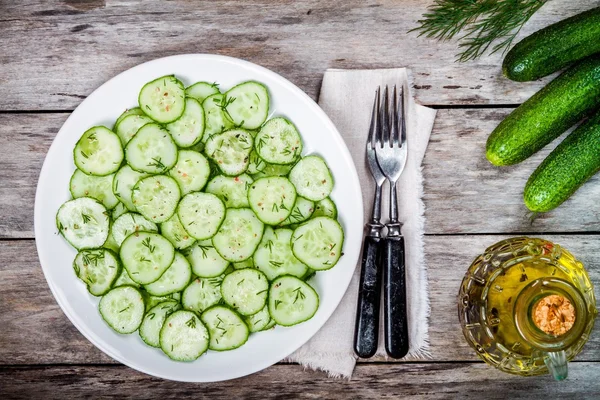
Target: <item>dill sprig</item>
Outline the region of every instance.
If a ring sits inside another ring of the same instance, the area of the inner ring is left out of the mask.
[[[462,51],[457,56],[457,60],[461,62],[476,59],[490,49],[490,55],[501,50],[506,51],[510,46],[521,28],[529,18],[548,0],[435,0],[434,5],[430,6],[427,13],[423,15],[424,19],[418,21],[421,25],[410,31],[420,31],[419,36],[423,35],[441,40],[448,40],[463,32],[459,39],[459,46]]]

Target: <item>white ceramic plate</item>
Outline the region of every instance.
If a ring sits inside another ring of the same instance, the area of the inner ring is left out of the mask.
[[[324,324],[336,308],[347,288],[358,260],[363,226],[362,198],[357,173],[347,147],[332,122],[313,100],[293,84],[275,73],[252,63],[228,57],[211,55],[181,55],[159,59],[142,64],[122,73],[105,83],[82,102],[62,126],[48,152],[40,175],[35,202],[35,235],[40,262],[51,291],[64,312],[83,335],[107,355],[124,364],[148,374],[177,381],[206,382],[232,379],[259,371],[283,359],[309,340]],[[174,74],[187,85],[200,81],[219,82],[223,91],[245,80],[256,80],[268,85],[271,97],[271,114],[287,116],[297,125],[305,144],[304,153],[317,153],[324,156],[334,176],[335,186],[332,196],[338,206],[339,218],[345,232],[344,255],[332,270],[317,273],[315,285],[320,297],[320,308],[311,320],[291,328],[277,327],[273,330],[252,335],[246,344],[238,349],[226,352],[210,351],[194,362],[188,363],[171,361],[160,350],[145,345],[138,334],[120,335],[111,330],[101,318],[97,310],[98,299],[88,293],[84,284],[76,278],[71,264],[77,252],[56,232],[55,215],[60,205],[69,199],[69,180],[74,170],[72,151],[76,142],[84,131],[95,125],[112,126],[116,118],[126,109],[137,105],[138,92],[144,83],[166,74]]]

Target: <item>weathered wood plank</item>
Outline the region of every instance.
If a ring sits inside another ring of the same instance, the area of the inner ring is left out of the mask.
[[[503,78],[500,69],[501,53],[464,64],[454,63],[457,46],[453,41],[440,43],[406,32],[415,27],[429,2],[421,0],[393,1],[291,1],[287,0],[246,2],[181,0],[166,2],[160,0],[137,2],[122,0],[97,0],[93,1],[56,0],[3,2],[0,23],[0,81],[4,90],[0,100],[0,110],[73,109],[98,86],[120,72],[140,63],[163,56],[185,53],[214,53],[242,58],[260,64],[285,76],[316,99],[325,68],[373,68],[407,66],[413,70],[417,99],[424,104],[512,104],[521,102],[542,86],[543,82],[527,84],[515,83]],[[600,0],[554,0],[547,3],[523,29],[522,36],[567,16],[600,5]]]
[[[529,175],[558,141],[523,163],[512,167],[497,168],[488,163],[484,156],[486,138],[497,123],[509,113],[510,109],[447,109],[439,111],[424,162],[426,221],[426,234],[460,233],[560,232],[598,232],[599,213],[595,211],[594,202],[600,195],[599,178],[594,178],[585,185],[565,204],[552,212],[541,215],[531,224],[528,212],[522,201],[522,190]],[[0,238],[33,238],[33,210],[35,190],[40,169],[51,141],[69,114],[0,114],[0,148],[2,152],[0,163]]]
[[[568,380],[558,383],[549,376],[525,378],[505,374],[483,364],[462,363],[424,364],[390,364],[386,365],[368,364],[359,365],[351,381],[328,378],[322,373],[306,371],[299,365],[278,365],[253,375],[235,380],[208,384],[181,383],[154,378],[122,366],[67,366],[24,368],[0,368],[0,395],[6,399],[26,399],[35,398],[54,399],[107,398],[135,398],[154,399],[190,397],[219,398],[224,395],[228,398],[261,399],[270,398],[349,398],[364,399],[417,397],[421,399],[441,399],[469,397],[491,399],[536,399],[557,398],[566,399],[597,398],[600,394],[600,383],[597,378],[600,373],[600,363],[570,363]]]
[[[113,363],[111,359],[98,350],[80,334],[64,315],[50,293],[38,262],[33,241],[0,241],[0,312],[0,324],[2,331],[0,338],[0,365],[76,363],[80,364]],[[460,282],[469,264],[477,254],[502,237],[498,236],[428,236],[425,243],[426,259],[429,270],[429,285],[431,305],[430,334],[432,361],[476,361],[477,357],[472,349],[466,344],[458,325],[456,305],[456,296]],[[596,249],[600,235],[547,236],[573,251],[588,267],[592,280],[600,287],[600,255]],[[577,359],[581,361],[600,361],[600,324],[597,324],[589,342]]]
[[[518,165],[500,168],[492,166],[485,157],[485,145],[489,133],[513,110],[509,109],[491,109],[453,110],[439,110],[424,162],[424,200],[426,207],[426,233],[492,233],[515,232],[591,232],[599,230],[600,215],[595,204],[600,195],[600,177],[596,176],[576,192],[574,196],[558,208],[550,212],[537,215],[532,223],[532,214],[523,203],[523,189],[529,176],[554,147],[562,140],[563,136],[529,159]]]

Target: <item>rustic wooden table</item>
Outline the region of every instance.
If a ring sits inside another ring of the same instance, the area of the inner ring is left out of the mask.
[[[576,194],[566,205],[531,222],[521,199],[522,188],[529,174],[550,149],[515,167],[493,169],[483,155],[487,134],[517,105],[541,87],[544,82],[518,84],[501,77],[499,54],[464,64],[454,63],[455,43],[439,43],[408,34],[431,0],[247,1],[148,1],[110,0],[14,1],[0,0],[0,309],[0,398],[171,397],[183,395],[261,398],[270,397],[328,397],[369,398],[412,395],[427,398],[447,398],[480,395],[489,398],[600,397],[600,324],[582,352],[570,366],[570,379],[559,384],[547,376],[526,379],[503,374],[480,362],[465,342],[457,322],[455,298],[461,278],[473,257],[488,245],[504,237],[525,234],[540,235],[566,246],[583,260],[596,284],[600,288],[600,215],[595,204],[600,195],[600,182],[596,177]],[[432,359],[425,361],[388,362],[380,358],[359,363],[351,381],[328,378],[323,372],[312,372],[293,364],[278,364],[249,377],[215,384],[184,384],[156,379],[116,363],[88,342],[66,318],[49,291],[36,254],[33,230],[34,193],[40,168],[54,136],[74,108],[99,85],[120,72],[147,60],[180,53],[215,53],[247,59],[278,72],[316,99],[325,68],[373,68],[407,66],[413,70],[416,101],[440,109],[424,162],[426,217],[426,251],[431,303],[430,337]],[[551,0],[527,25],[525,33],[586,9],[600,5],[598,0]]]

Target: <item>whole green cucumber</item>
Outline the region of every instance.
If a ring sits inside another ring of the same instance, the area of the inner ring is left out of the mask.
[[[596,53],[600,53],[600,6],[566,19],[535,32],[518,43],[507,53],[503,63],[503,71],[505,76],[514,81],[530,81],[538,79],[561,69],[574,62]]]
[[[584,183],[600,170],[600,112],[581,125],[559,144],[538,167],[529,178],[524,191],[524,202],[529,209],[536,212],[545,212],[556,208],[566,200]]]
[[[505,118],[489,136],[486,146],[486,157],[493,164],[498,166],[515,164],[524,160],[542,148],[572,126],[600,104],[600,55],[586,59],[570,68],[534,95]]]

